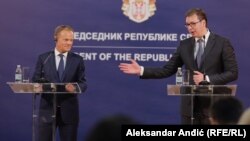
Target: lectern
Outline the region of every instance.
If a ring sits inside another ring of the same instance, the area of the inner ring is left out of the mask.
[[[194,97],[197,96],[206,96],[211,98],[211,102],[210,104],[211,106],[213,102],[216,97],[227,96],[235,96],[237,87],[237,85],[167,85],[167,94],[170,96],[189,96],[191,99],[191,124],[193,124],[194,116]]]
[[[53,120],[52,140],[55,141],[56,141],[56,107],[57,105],[56,96],[60,94],[68,94],[70,93],[66,91],[65,88],[66,84],[70,84],[68,83],[21,83],[11,82],[7,82],[7,83],[10,87],[14,93],[23,94],[32,94],[32,141],[36,141],[37,139],[37,125],[39,114],[38,116],[39,112],[37,106],[38,104],[39,106],[40,97],[42,94],[46,94],[53,95],[53,111],[51,116]],[[75,87],[74,92],[71,92],[70,94],[80,94],[81,92],[81,90],[78,84],[79,83],[69,83],[71,84]]]

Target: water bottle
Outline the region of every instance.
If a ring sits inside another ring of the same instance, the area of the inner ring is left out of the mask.
[[[176,73],[176,85],[182,85],[183,80],[183,76],[182,69],[181,67],[178,67],[178,69]]]
[[[20,83],[22,82],[22,70],[21,65],[17,65],[15,73],[15,82]]]

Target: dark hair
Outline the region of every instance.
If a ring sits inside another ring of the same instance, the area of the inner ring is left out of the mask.
[[[205,20],[206,22],[206,27],[208,22],[206,13],[204,12],[205,11],[200,8],[194,8],[189,10],[188,10],[185,15],[187,17],[194,15],[197,15],[199,20]]]
[[[54,31],[54,40],[57,41],[57,39],[58,35],[61,31],[66,30],[74,32],[74,30],[71,26],[67,25],[60,25],[56,27]]]
[[[233,97],[229,96],[231,97],[227,97],[219,99],[213,103],[210,112],[211,116],[214,120],[218,121],[219,124],[237,124],[238,121],[244,110],[242,103],[237,98]]]

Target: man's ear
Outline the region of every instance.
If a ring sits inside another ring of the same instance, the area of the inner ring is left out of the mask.
[[[54,40],[56,43],[57,39],[57,36],[54,36]]]

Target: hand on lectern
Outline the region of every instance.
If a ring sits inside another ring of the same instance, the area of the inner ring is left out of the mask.
[[[42,84],[36,83],[33,85],[33,89],[35,93],[39,93],[43,92],[43,89]]]
[[[65,88],[67,92],[72,92],[72,93],[76,91],[76,89],[74,85],[70,83],[66,84]]]

